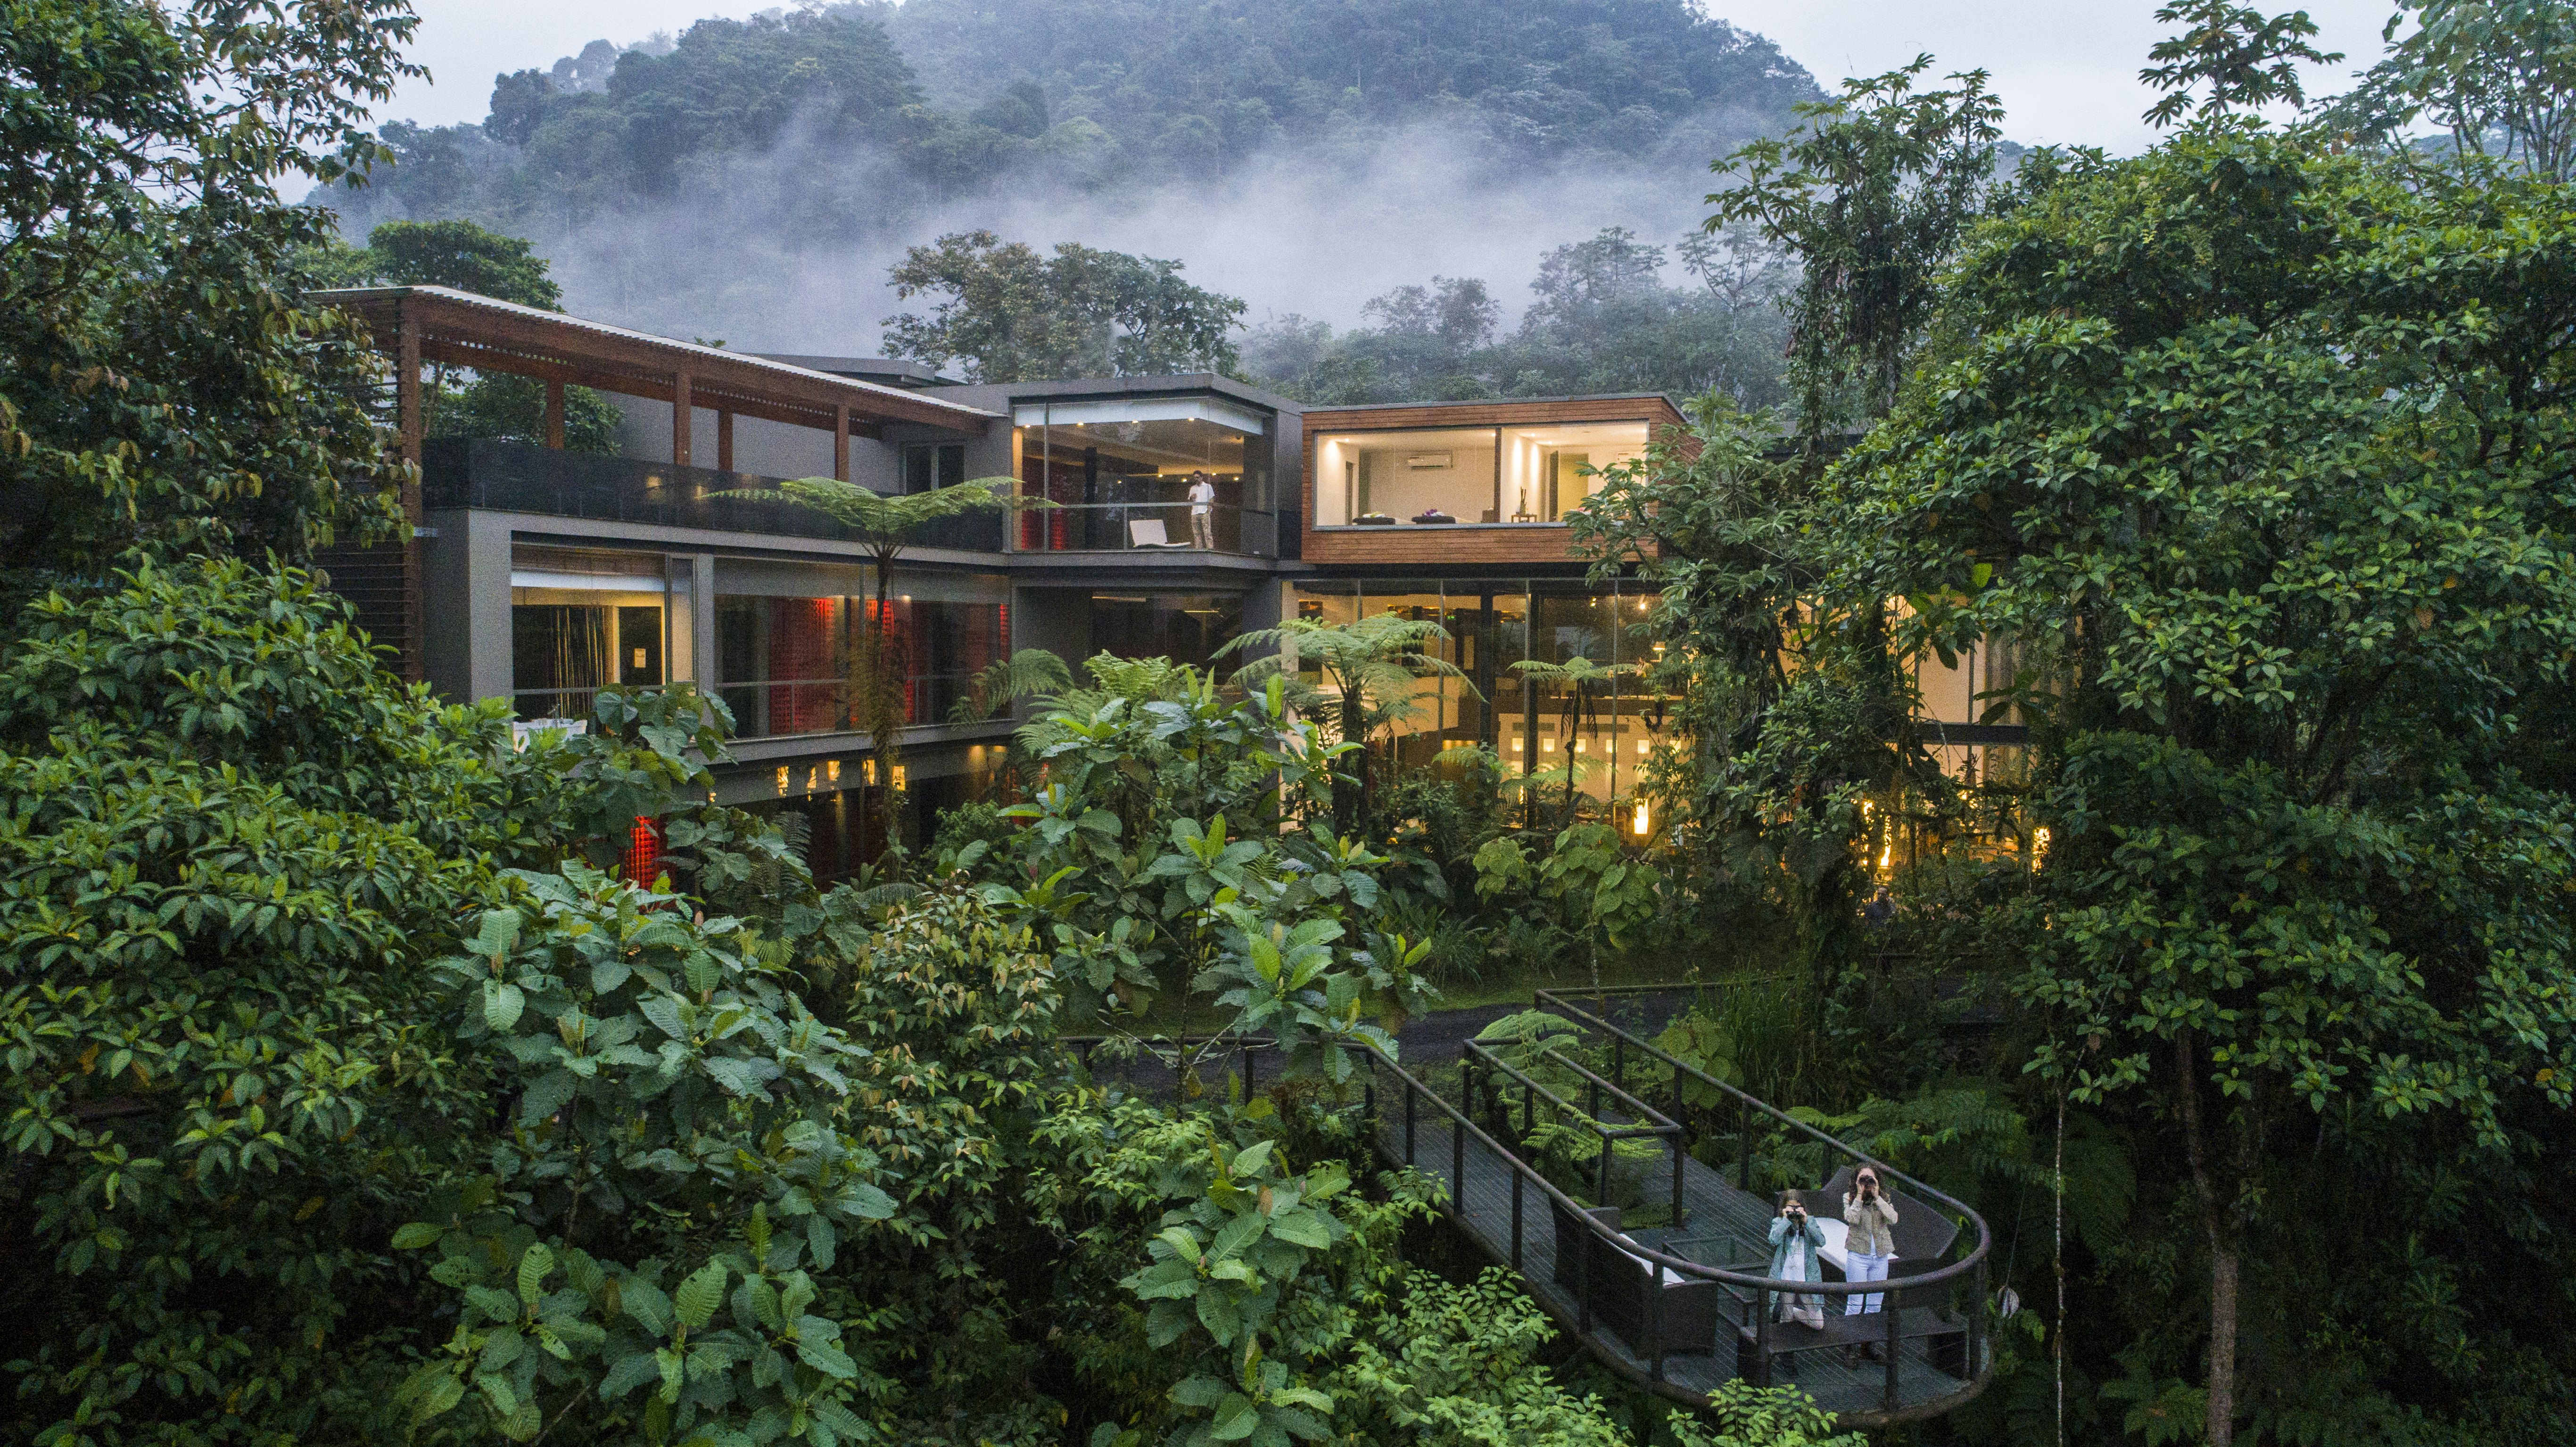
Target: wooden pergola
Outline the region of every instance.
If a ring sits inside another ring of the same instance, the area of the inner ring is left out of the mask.
[[[409,678],[421,677],[421,547],[417,532],[423,517],[418,471],[425,447],[422,364],[436,363],[537,379],[545,383],[546,445],[564,446],[564,387],[573,386],[667,402],[672,406],[671,463],[691,467],[695,410],[716,412],[716,470],[733,470],[733,419],[738,415],[827,432],[833,439],[834,476],[850,480],[850,437],[882,438],[887,424],[915,424],[963,435],[980,434],[1000,415],[916,392],[819,372],[757,356],[679,341],[436,285],[322,290],[308,300],[361,318],[393,361],[399,454],[414,467],[401,501],[416,535],[400,546],[401,650]],[[388,573],[390,559],[362,558],[351,548],[332,571]]]
[[[570,384],[673,404],[672,463],[692,466],[692,409],[712,409],[718,417],[716,469],[731,470],[732,417],[741,415],[829,432],[834,438],[835,475],[848,481],[850,436],[880,437],[886,423],[910,423],[978,433],[997,415],[913,392],[815,371],[755,356],[665,338],[438,286],[324,290],[310,300],[361,316],[395,364],[401,448],[406,459],[418,463],[422,439],[421,365],[430,362],[540,379],[546,384],[548,446],[563,445],[563,388]]]

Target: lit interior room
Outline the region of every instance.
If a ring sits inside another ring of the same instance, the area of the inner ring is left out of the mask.
[[[1316,439],[1315,526],[1557,525],[1600,486],[1599,470],[1637,457],[1645,448],[1649,424],[1637,421],[1332,433]]]

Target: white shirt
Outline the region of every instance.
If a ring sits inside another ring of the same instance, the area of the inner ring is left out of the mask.
[[[1186,496],[1191,505],[1192,515],[1208,515],[1211,510],[1210,505],[1215,497],[1215,490],[1212,484],[1206,481],[1194,482],[1188,489]]]

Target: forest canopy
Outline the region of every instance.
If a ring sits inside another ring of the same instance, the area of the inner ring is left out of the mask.
[[[1199,5],[1167,0],[1011,0],[996,5],[919,0],[907,4],[861,3],[696,23],[676,38],[621,47],[598,41],[578,56],[497,76],[488,117],[480,126],[386,128],[398,163],[379,179],[367,205],[504,222],[589,212],[628,196],[668,195],[694,164],[775,145],[792,129],[881,151],[910,182],[943,194],[979,188],[1027,161],[1113,189],[1182,180],[1204,186],[1270,145],[1353,150],[1410,124],[1441,123],[1496,159],[1589,155],[1629,159],[1656,153],[1692,166],[1729,140],[1774,128],[1816,85],[1773,45],[1678,0],[1568,4],[1550,0],[1352,0],[1324,5],[1258,0]]]

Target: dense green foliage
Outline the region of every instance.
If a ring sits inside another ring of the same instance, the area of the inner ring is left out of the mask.
[[[1978,211],[1995,168],[2002,110],[1980,71],[1958,76],[1956,90],[1915,90],[1932,61],[1928,54],[1896,72],[1845,82],[1841,96],[1799,106],[1803,124],[1787,137],[1758,139],[1711,167],[1741,176],[1738,187],[1709,195],[1711,231],[1728,222],[1755,222],[1798,257],[1801,275],[1788,301],[1791,367],[1799,425],[1813,436],[1881,417],[1891,405],[1934,307],[1934,275],[1954,248],[1961,226]]]
[[[1318,405],[1511,396],[1563,396],[1658,390],[1684,396],[1719,391],[1749,407],[1781,401],[1782,314],[1772,305],[1786,278],[1777,251],[1742,230],[1684,237],[1673,249],[1686,281],[1665,285],[1666,250],[1617,227],[1545,253],[1520,325],[1507,335],[1496,334],[1500,307],[1479,279],[1433,277],[1428,285],[1407,285],[1371,300],[1363,310],[1369,325],[1338,333],[1327,323],[1287,314],[1253,328],[1243,347],[1246,374],[1287,395]]]
[[[298,576],[218,562],[139,571],[117,591],[39,601],[0,659],[0,1048],[9,1096],[8,1281],[0,1290],[13,1439],[60,1443],[275,1441],[280,1435],[444,1440],[1369,1441],[1625,1440],[1604,1406],[1533,1365],[1554,1334],[1498,1281],[1453,1286],[1409,1258],[1428,1185],[1377,1174],[1355,1135],[1344,1046],[1389,1046],[1370,1015],[1419,996],[1403,942],[1373,931],[1377,858],[1280,835],[1276,777],[1332,757],[1270,697],[1235,704],[1188,677],[1039,725],[1055,787],[986,870],[982,851],[876,901],[815,892],[776,831],[700,799],[728,721],[687,689],[604,694],[589,733],[512,748],[501,707],[441,708],[383,675],[339,606]],[[1055,1041],[1057,1017],[1102,956],[1206,999],[1284,1045],[1267,1096],[1182,1110],[1096,1087]],[[638,814],[662,819],[673,873],[649,889],[601,872]],[[1320,782],[1288,795],[1319,811]]]
[[[1800,263],[1802,448],[1716,390],[1579,516],[1600,559],[1663,585],[1656,685],[1681,711],[1647,786],[1661,823],[1644,849],[1586,813],[1572,774],[1515,781],[1481,749],[1400,770],[1388,736],[1443,638],[1400,619],[1282,629],[1299,662],[1217,679],[1164,661],[1091,660],[1079,685],[1027,658],[989,676],[986,699],[1051,690],[1013,749],[1016,795],[955,813],[906,883],[819,892],[787,834],[709,799],[731,718],[692,687],[603,691],[587,733],[512,743],[501,705],[448,708],[387,678],[343,606],[255,547],[293,551],[357,515],[325,479],[388,477],[344,393],[374,376],[348,337],[285,308],[325,267],[264,187],[280,165],[362,163],[345,99],[385,80],[399,12],[49,4],[10,10],[8,120],[51,169],[6,160],[11,295],[70,299],[12,332],[11,377],[59,378],[47,356],[188,357],[172,286],[263,341],[256,387],[188,368],[99,375],[140,395],[131,414],[0,391],[52,490],[0,638],[0,1261],[1,1432],[36,1444],[366,1441],[1596,1444],[1637,1439],[1643,1400],[1601,1395],[1527,1299],[1453,1255],[1429,1181],[1373,1159],[1351,1077],[1463,960],[1761,962],[1661,1031],[1666,1049],[1969,1201],[1996,1230],[1998,1382],[1925,1439],[2495,1444],[2567,1437],[2576,1222],[2557,1183],[2576,1134],[2576,788],[2569,411],[2576,224],[2528,78],[2547,71],[2545,13],[2459,9],[2370,83],[2455,117],[2448,159],[2247,122],[2308,32],[2222,3],[2183,8],[2159,79],[2205,118],[2138,159],[2044,155],[1990,192],[1980,96],[1868,82],[1755,167],[1745,216]],[[1447,278],[1388,296],[1352,355],[1485,386],[1493,310],[1479,285]],[[1914,668],[1974,646],[2005,656],[1984,702],[2031,733],[1970,778],[1918,727]],[[528,247],[450,224],[371,237],[396,264],[552,301]],[[1805,1399],[1736,1385],[1656,1433],[1686,1447],[1832,1441]],[[1560,1120],[1523,1142],[1561,1182],[1652,1210],[1615,1148]],[[1556,1016],[1521,1014],[1486,1032],[1506,1061],[1567,1088],[1601,1063]],[[806,83],[726,70],[714,39],[634,68],[655,95]],[[1773,1121],[1743,1141],[1758,1183],[1813,1186],[1830,1145]],[[1048,78],[986,94],[976,125],[1032,141],[1054,129]],[[1649,274],[1632,237],[1565,254],[1558,279]],[[1132,1092],[1117,1062],[1141,1048],[1180,1068],[1177,1101]],[[576,111],[611,111],[629,63],[583,64]],[[509,97],[530,149],[561,118],[524,76]],[[656,879],[615,873],[640,818],[664,831]],[[195,151],[98,150],[101,125],[196,139]],[[737,27],[783,46],[849,20],[830,12]],[[1276,1042],[1255,1092],[1225,1067],[1249,1033]],[[285,98],[278,57],[320,66],[322,94]],[[1591,665],[1555,677],[1579,711]]]
[[[2389,145],[2402,144],[2410,128],[2423,121],[2441,128],[2440,144],[2453,153],[2497,157],[2559,182],[2576,178],[2576,6],[2556,0],[2428,0],[2403,6],[2387,32],[2396,42],[2351,93],[2335,100],[2323,116],[2324,123]],[[2414,27],[2399,40],[2397,22],[2413,11]]]
[[[14,600],[47,569],[97,578],[103,562],[131,546],[299,556],[337,529],[360,533],[392,524],[370,495],[389,478],[360,398],[379,371],[352,325],[296,310],[303,252],[327,230],[327,217],[276,204],[277,178],[295,169],[330,180],[362,170],[382,151],[358,126],[408,68],[396,53],[414,23],[399,0],[369,0],[322,10],[201,3],[160,7],[105,0],[11,0],[0,21],[0,421],[0,594]]]
[[[1268,142],[1350,145],[1411,122],[1433,118],[1483,135],[1496,150],[1525,157],[1570,152],[1633,157],[1694,134],[1688,124],[1721,107],[1774,117],[1813,92],[1805,74],[1769,43],[1681,3],[1564,3],[1560,0],[1370,0],[1324,5],[1255,0],[1188,8],[1120,0],[932,2],[892,7],[886,24],[939,105],[988,105],[1013,82],[1035,82],[1059,122],[1076,117],[1099,129],[1126,165],[1178,174],[1239,159]]]
[[[1180,264],[1061,242],[1049,258],[1022,243],[1007,243],[980,229],[911,248],[891,272],[898,298],[942,297],[928,317],[907,313],[888,319],[887,354],[942,368],[958,362],[968,381],[987,382],[1236,371],[1239,359],[1229,336],[1246,304],[1182,282]]]
[[[2556,1311],[2512,1286],[2565,1273],[2576,1223],[2543,1182],[2569,1143],[2570,979],[2569,597],[2565,282],[2576,222],[2560,187],[2497,167],[2434,171],[2225,118],[2297,32],[2253,28],[2178,50],[2223,113],[2134,161],[2042,157],[1962,240],[1902,341],[1920,360],[1886,419],[1832,468],[1777,457],[1767,428],[1704,403],[1697,448],[1667,448],[1612,482],[1591,531],[1606,557],[1658,542],[1674,683],[1690,689],[1694,746],[1662,780],[1701,868],[1739,882],[1702,900],[1784,917],[1811,970],[1811,1028],[1855,1086],[1889,1097],[1937,1082],[1937,1054],[1907,1013],[1939,979],[2010,1012],[1988,1091],[2017,1092],[2026,1117],[2060,1115],[2076,1274],[2057,1338],[2071,1387],[2068,1428],[2197,1424],[2204,1440],[2546,1440],[2562,1430],[2570,1361]],[[1988,715],[2031,725],[2027,757],[1970,780],[1943,769],[1913,719],[1912,664],[1976,646],[2011,650]],[[1927,975],[1918,986],[1869,974],[1853,901],[1875,858],[1930,840],[1950,853],[1904,882],[1919,906],[1891,927]],[[1962,1426],[1999,1431],[2043,1417],[2044,1362]],[[2358,1202],[2408,1242],[2324,1224]],[[1742,1049],[1741,1031],[1710,1030],[1712,1056]]]
[[[513,851],[524,795],[488,762],[508,739],[497,711],[442,711],[388,683],[344,619],[295,577],[261,579],[236,565],[147,572],[91,605],[41,601],[6,657],[0,737],[6,739],[5,1005],[11,1231],[5,1356],[18,1383],[11,1436],[49,1441],[143,1440],[161,1424],[234,1420],[297,1433],[333,1418],[365,1422],[397,1362],[341,1349],[386,1328],[385,1303],[403,1282],[382,1248],[402,1202],[456,1167],[454,1130],[478,1111],[451,1052],[421,1023],[436,1012],[421,950],[453,936],[456,912],[488,886],[492,851]]]
[[[1781,119],[1815,87],[1776,47],[1676,0],[1525,0],[1503,5],[1444,0],[1377,0],[1327,6],[1248,0],[1211,7],[1170,2],[837,5],[740,20],[708,19],[664,45],[594,46],[572,64],[499,76],[482,126],[388,128],[398,160],[381,198],[415,217],[468,215],[521,229],[537,216],[584,217],[631,197],[676,195],[732,157],[803,139],[875,153],[899,181],[944,196],[979,188],[1028,166],[1091,187],[1210,183],[1267,148],[1362,150],[1413,124],[1435,123],[1468,138],[1496,162],[1577,156],[1625,161],[1668,152],[1686,166]]]
[[[544,310],[560,311],[560,289],[549,274],[549,263],[524,239],[497,235],[468,220],[420,222],[388,221],[374,226],[362,248],[334,241],[316,249],[307,260],[320,281],[335,287],[436,285]],[[537,379],[505,374],[455,376],[443,361],[425,370],[422,403],[425,435],[493,438],[548,446],[545,385]],[[602,394],[583,386],[563,388],[562,445],[571,452],[614,452],[620,413]]]

